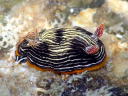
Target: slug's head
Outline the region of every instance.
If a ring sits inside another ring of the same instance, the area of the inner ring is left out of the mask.
[[[93,54],[97,53],[100,48],[99,44],[100,42],[99,43],[99,39],[102,35],[104,30],[104,25],[102,24],[96,29],[95,33],[90,36],[90,38],[88,38],[88,41],[91,42],[87,45],[86,46],[85,50],[87,54]]]

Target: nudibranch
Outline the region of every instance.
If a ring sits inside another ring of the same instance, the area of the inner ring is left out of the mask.
[[[106,61],[106,54],[105,47],[101,40],[99,39],[102,35],[104,30],[104,25],[102,24],[96,29],[95,33],[92,33],[88,31],[83,28],[79,27],[67,28],[55,28],[47,30],[43,30],[42,32],[36,33],[38,34],[32,36],[28,36],[21,41],[17,46],[16,55],[16,61],[20,61],[20,63],[25,62],[32,67],[36,68],[37,70],[44,71],[51,71],[60,74],[75,74],[80,73],[84,71],[91,71],[96,70],[101,68],[105,65]]]

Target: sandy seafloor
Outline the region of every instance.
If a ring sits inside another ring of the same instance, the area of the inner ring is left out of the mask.
[[[128,0],[0,0],[0,96],[128,96]],[[96,28],[101,24],[105,24],[105,30],[103,35],[101,39],[105,45],[108,58],[109,58],[107,62],[105,67],[99,70],[91,72],[84,72],[80,74],[76,75],[59,76],[53,73],[49,72],[41,72],[30,67],[25,63],[17,65],[19,63],[14,61],[15,57],[15,53],[16,47],[17,42],[27,34],[35,31],[39,32],[44,29],[48,29],[56,27],[67,27],[78,26],[83,27],[87,30],[91,32],[95,32]]]

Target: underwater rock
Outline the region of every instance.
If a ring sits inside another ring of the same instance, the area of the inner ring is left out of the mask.
[[[127,21],[128,23],[128,17],[127,19],[128,13],[128,2],[124,0],[106,0],[106,3],[110,11],[111,9],[112,12],[116,12],[115,13],[120,15],[124,20],[123,22],[126,24],[128,24]]]
[[[94,74],[88,73],[84,75],[83,76],[82,78],[78,78],[78,80],[74,80],[70,83],[67,83],[67,85],[64,91],[63,91],[61,96],[90,96],[86,94],[89,94],[88,90],[89,92],[91,90],[93,94],[93,91],[99,89],[104,86],[104,87],[108,85],[108,83],[107,79],[105,79],[101,76],[99,76]],[[104,91],[105,90],[101,91],[104,92]],[[98,95],[94,95],[96,96],[98,96]],[[95,94],[91,95],[93,96],[93,95]]]
[[[127,25],[128,18],[127,20],[128,13],[127,15],[128,11],[127,9],[128,3],[128,2],[120,0],[106,0],[106,3],[103,3],[105,4],[96,10],[96,14],[94,16],[94,23],[95,21],[98,25],[101,21],[102,22],[107,26],[107,33],[113,34],[116,35],[117,38],[122,40],[124,41],[128,40],[128,31],[127,27],[128,23]],[[115,18],[112,18],[113,17]]]
[[[89,8],[97,8],[102,6],[105,2],[105,0],[78,0],[80,1],[76,0],[69,0],[71,1],[67,3],[70,8],[72,7],[73,8],[84,8],[82,9]]]
[[[96,27],[96,23],[94,23],[93,18],[94,14],[96,13],[96,9],[87,8],[87,9],[81,11],[78,15],[74,16],[70,16],[69,18],[69,22],[71,22],[72,26],[80,26],[88,29],[88,27],[91,31],[93,29],[90,29]]]
[[[0,15],[2,11],[3,15],[4,14],[10,11],[11,8],[16,5],[22,2],[23,1],[25,0],[8,0],[10,1],[6,0],[8,1],[4,0],[0,0]]]
[[[111,61],[111,70],[116,77],[121,77],[119,78],[126,77],[128,76],[127,70],[128,71],[127,63],[128,61],[128,54],[127,56],[128,52],[128,44],[127,42],[123,42],[117,39],[114,35],[106,34],[106,37],[104,34],[104,37],[102,39],[105,44],[105,45],[107,52],[108,55]]]
[[[124,91],[125,86],[121,86],[123,87],[114,87],[110,89],[109,88],[109,92],[113,93],[110,95],[112,96],[128,96],[128,93]]]
[[[110,10],[107,5],[106,2],[104,5],[99,8],[97,8],[96,12],[93,17],[94,22],[97,22],[95,23],[100,24],[102,22],[104,24],[106,25],[104,26],[110,27],[121,22],[122,22],[122,18],[117,14],[115,12],[111,11]],[[115,18],[112,18],[113,17]]]

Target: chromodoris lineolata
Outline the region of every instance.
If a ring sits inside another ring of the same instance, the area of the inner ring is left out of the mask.
[[[32,67],[33,67],[41,71],[50,71],[61,74],[69,74],[80,73],[87,70],[89,71],[96,70],[103,67],[106,62],[106,54],[104,45],[100,39],[99,39],[102,35],[103,34],[104,26],[102,23],[96,30],[95,33],[88,32],[88,31],[80,27],[66,28],[55,28],[47,30],[40,32],[33,36],[28,36],[21,41],[17,46],[16,55],[16,61],[20,61],[20,63],[25,62]]]

